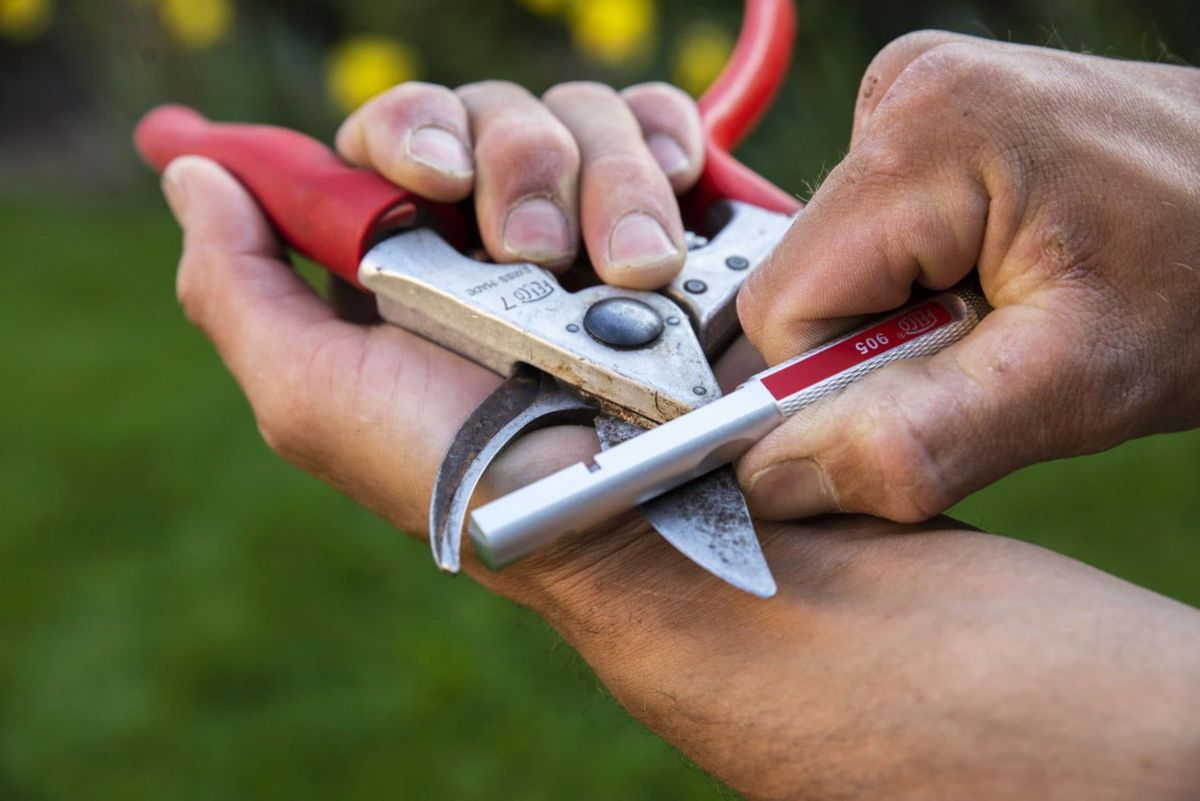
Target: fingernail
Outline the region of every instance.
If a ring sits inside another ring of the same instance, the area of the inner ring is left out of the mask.
[[[672,175],[684,171],[689,167],[690,163],[685,151],[677,140],[665,134],[654,134],[647,139],[647,146],[665,174]]]
[[[814,460],[806,458],[781,462],[768,466],[752,476],[746,488],[747,499],[755,514],[768,519],[785,520],[808,517],[836,511],[838,507],[828,478],[824,471]]]
[[[503,239],[505,249],[517,257],[540,263],[549,263],[561,260],[570,255],[572,249],[569,226],[566,217],[556,204],[545,198],[535,198],[525,199],[509,211],[504,224]]]
[[[650,215],[640,212],[634,212],[626,215],[619,220],[611,231],[609,242],[609,260],[614,266],[636,268],[652,265],[678,254],[678,250],[660,223]]]
[[[186,185],[183,176],[184,168],[175,160],[164,171],[161,178],[161,187],[170,208],[177,221],[182,224],[186,213],[187,199]]]
[[[461,140],[449,131],[435,126],[426,126],[411,132],[406,145],[409,157],[441,173],[455,177],[470,175],[473,171],[473,163],[471,155]]]

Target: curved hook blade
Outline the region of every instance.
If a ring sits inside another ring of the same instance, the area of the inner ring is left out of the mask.
[[[451,573],[459,571],[462,534],[470,499],[481,477],[494,458],[511,442],[522,434],[541,428],[562,424],[590,424],[597,413],[595,407],[580,397],[563,390],[551,376],[522,364],[511,376],[479,404],[459,430],[444,457],[435,481],[430,510],[429,535],[434,560],[441,569]]]

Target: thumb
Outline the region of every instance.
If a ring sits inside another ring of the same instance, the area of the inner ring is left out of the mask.
[[[739,462],[737,474],[757,515],[771,519],[789,519],[838,511],[868,513],[902,522],[915,522],[935,516],[975,490],[1028,463],[1082,451],[1074,433],[1081,416],[1107,412],[1080,408],[1078,399],[1090,396],[1080,385],[1087,377],[1067,351],[1074,339],[1063,317],[1044,312],[1042,304],[1033,302],[998,308],[961,342],[931,357],[893,363],[800,413],[758,443]]]

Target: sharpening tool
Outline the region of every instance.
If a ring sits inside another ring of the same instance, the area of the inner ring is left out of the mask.
[[[931,355],[962,339],[990,309],[978,289],[968,284],[912,306],[752,377],[731,394],[599,454],[589,463],[577,463],[477,509],[469,519],[471,541],[485,563],[498,569],[561,537],[588,530],[606,520],[727,464],[787,419],[844,390],[850,384],[893,361]]]

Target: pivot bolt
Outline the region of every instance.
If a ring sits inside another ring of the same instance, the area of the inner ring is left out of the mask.
[[[614,297],[595,302],[587,311],[583,320],[584,329],[596,340],[611,347],[621,349],[634,349],[644,347],[658,339],[664,328],[663,320],[656,310],[644,302],[628,298]]]

